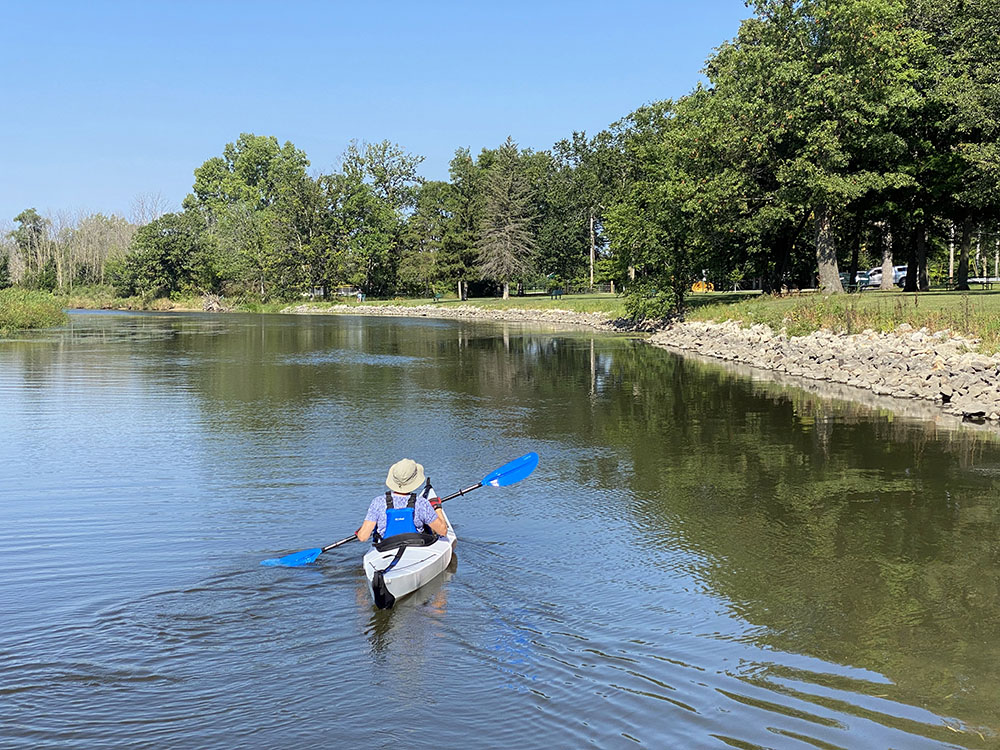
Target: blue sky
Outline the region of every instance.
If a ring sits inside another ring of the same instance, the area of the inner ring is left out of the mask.
[[[290,141],[309,155],[312,171],[331,171],[349,142],[390,140],[426,158],[419,171],[427,179],[447,179],[448,162],[458,147],[494,147],[510,134],[521,147],[542,150],[579,129],[593,134],[647,102],[679,96],[692,90],[712,49],[733,36],[749,11],[740,0],[577,2],[223,2],[55,2],[7,3],[0,60],[0,226],[28,206],[43,212],[97,211],[127,215],[134,196],[159,193],[173,210],[190,190],[195,168],[245,131]]]

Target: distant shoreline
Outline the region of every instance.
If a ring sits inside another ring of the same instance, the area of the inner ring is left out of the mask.
[[[587,329],[603,333],[640,334],[651,344],[694,359],[706,358],[752,368],[759,373],[771,373],[774,379],[787,384],[790,377],[800,380],[805,388],[814,390],[816,381],[837,385],[840,399],[854,390],[857,402],[870,398],[865,390],[891,404],[918,403],[925,412],[1000,426],[1000,355],[986,356],[975,351],[979,341],[946,331],[917,330],[905,323],[887,334],[870,330],[851,335],[822,330],[803,336],[789,336],[762,324],[746,327],[731,321],[720,323],[696,321],[637,326],[625,320],[610,320],[606,313],[577,312],[563,309],[485,308],[472,305],[448,306],[437,304],[411,305],[330,305],[302,303],[278,309],[281,314],[343,315],[443,319],[509,323],[536,323],[563,330]],[[158,311],[198,311],[180,305]]]
[[[906,324],[891,332],[881,334],[872,330],[850,335],[821,330],[805,336],[789,336],[761,324],[746,328],[735,322],[718,323],[693,321],[646,328],[649,343],[684,356],[694,356],[749,366],[786,383],[789,376],[801,380],[806,388],[809,381],[825,381],[857,390],[857,401],[866,400],[865,390],[894,403],[917,402],[930,408],[924,412],[946,414],[961,419],[1000,425],[1000,355],[987,356],[976,352],[977,341],[945,331],[932,333],[926,329],[917,330]],[[637,328],[622,321],[614,321],[599,313],[579,313],[565,310],[487,309],[471,306],[445,308],[434,305],[412,306],[393,305],[316,307],[305,304],[285,308],[283,312],[298,314],[338,314],[480,320],[498,322],[537,322],[560,326],[582,326],[603,332],[638,332]],[[841,398],[851,390],[839,389]]]

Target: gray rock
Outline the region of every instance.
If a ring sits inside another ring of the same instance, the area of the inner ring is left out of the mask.
[[[792,375],[807,380],[825,380],[903,399],[938,402],[943,411],[960,415],[983,412],[986,418],[998,420],[1000,413],[1000,357],[986,357],[973,351],[978,342],[953,336],[943,332],[915,331],[905,323],[893,333],[877,333],[868,329],[861,334],[850,335],[821,331],[805,337],[789,337],[783,332],[775,332],[759,324],[745,330],[729,321],[724,324],[698,323],[675,324],[652,335],[652,343],[670,348],[696,351],[704,355]]]

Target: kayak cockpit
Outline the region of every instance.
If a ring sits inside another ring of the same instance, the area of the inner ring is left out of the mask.
[[[431,532],[406,532],[393,535],[374,544],[364,556],[363,565],[373,599],[376,606],[382,610],[391,607],[397,598],[404,596],[416,590],[442,573],[451,561],[457,537],[446,516],[447,536],[439,536]]]
[[[373,545],[374,549],[380,552],[384,552],[393,550],[403,547],[422,547],[429,546],[437,542],[439,538],[438,535],[432,532],[405,532],[403,533],[394,535],[378,542]]]

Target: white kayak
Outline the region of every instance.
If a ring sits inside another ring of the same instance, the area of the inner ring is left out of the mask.
[[[457,538],[450,522],[445,514],[447,525],[447,535],[432,541],[428,535],[414,534],[399,535],[413,543],[402,546],[392,544],[399,537],[393,537],[385,542],[374,546],[364,555],[363,565],[369,589],[376,606],[383,609],[392,607],[395,600],[413,592],[443,573],[451,561]]]

